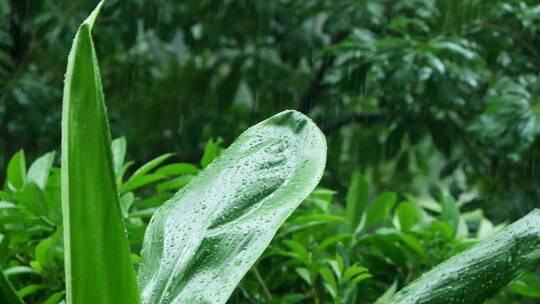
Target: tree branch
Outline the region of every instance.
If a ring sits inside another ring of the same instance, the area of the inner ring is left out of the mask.
[[[308,88],[300,100],[300,104],[298,108],[299,111],[307,115],[311,110],[314,106],[317,98],[324,89],[322,82],[327,72],[332,66],[335,60],[335,56],[331,55],[325,55],[322,63],[316,72],[309,85]],[[331,45],[337,44],[345,39],[349,35],[349,31],[340,32],[332,38]]]
[[[386,119],[386,115],[384,113],[374,112],[355,112],[341,118],[336,121],[323,126],[323,131],[326,135],[334,132],[347,125],[354,123],[359,123],[363,125],[372,125],[383,121]]]
[[[323,89],[322,81],[326,73],[333,64],[336,57],[331,56],[324,58],[323,62],[317,71],[309,86],[307,90],[302,97],[300,104],[299,111],[305,114],[309,114],[310,110],[314,107],[316,97],[320,94]]]

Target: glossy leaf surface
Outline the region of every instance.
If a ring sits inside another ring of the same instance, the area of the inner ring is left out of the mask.
[[[246,131],[213,162],[170,200],[161,207],[152,219],[146,232],[139,275],[139,282],[144,303],[152,304],[171,303],[225,303],[240,280],[266,248],[279,227],[316,186],[323,172],[326,158],[326,143],[323,135],[313,122],[298,112],[284,111],[254,126]]]
[[[454,303],[467,304],[481,303],[490,298],[522,274],[526,270],[540,260],[540,210],[536,210],[520,220],[471,248],[451,258],[433,269],[395,295],[387,304],[404,304],[408,303],[423,304],[450,304]]]
[[[62,196],[64,231],[67,302],[76,304],[93,303],[138,303],[140,298],[121,214],[113,169],[110,135],[97,60],[90,32],[99,10],[99,6],[81,26],[76,36],[69,56],[64,91],[62,131]]]

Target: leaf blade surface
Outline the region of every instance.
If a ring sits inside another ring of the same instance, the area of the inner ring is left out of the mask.
[[[90,31],[101,6],[101,2],[79,29],[74,40],[68,60],[64,91],[62,127],[62,200],[65,252],[66,290],[67,302],[76,304],[95,303],[140,303],[140,297],[121,214],[113,169],[110,134],[97,60]]]
[[[139,282],[144,303],[225,303],[239,281],[263,252],[279,227],[316,186],[323,173],[326,156],[326,143],[323,135],[311,120],[296,111],[284,111],[247,130],[211,164],[157,211],[146,232],[139,274]]]
[[[523,273],[529,267],[540,261],[540,210],[535,210],[528,215],[471,248],[451,258],[437,266],[403,289],[386,303],[391,304],[403,304],[408,303],[425,304],[429,303],[436,304],[449,304],[454,303],[469,304],[482,303],[493,296]]]

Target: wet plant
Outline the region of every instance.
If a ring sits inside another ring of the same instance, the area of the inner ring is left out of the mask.
[[[111,141],[100,76],[91,31],[99,11],[99,6],[79,28],[69,57],[63,101],[61,190],[62,198],[66,297],[67,303],[225,303],[241,280],[263,253],[282,224],[316,187],[323,173],[326,159],[325,138],[315,124],[304,115],[293,111],[282,112],[248,129],[227,149],[218,154],[219,146],[210,141],[201,165],[205,170],[184,164],[172,164],[150,173],[170,155],[158,157],[136,170],[125,184],[121,179],[129,164],[122,164],[126,146],[122,139]],[[537,262],[540,256],[540,218],[538,210],[530,215],[443,263],[392,297],[396,284],[375,303],[480,303],[489,298]],[[409,234],[414,226],[431,224],[450,234],[457,234],[463,225],[456,203],[443,199],[442,223],[428,217],[422,207],[410,200],[399,204],[394,220],[399,231],[389,228],[370,233],[387,221],[398,199],[395,193],[383,193],[368,206],[361,176],[356,175],[352,182],[344,215],[317,214],[296,219],[281,233],[291,234],[319,222],[345,222],[336,235],[323,241],[318,247],[322,251],[344,240],[350,240],[352,251],[370,243],[399,263],[400,256],[393,250],[400,241],[424,256],[422,245]],[[336,246],[335,258],[324,260],[321,266],[302,245],[302,238],[284,241],[290,251],[278,252],[304,264],[294,270],[308,285],[319,279],[330,295],[328,303],[352,303],[363,300],[356,289],[357,284],[370,279],[376,267],[366,268],[343,258],[343,249]],[[175,179],[161,188],[182,189],[152,213],[142,245],[141,260],[134,264],[126,222],[133,199],[130,191],[178,171],[192,173],[189,179]],[[26,177],[34,181],[25,193],[35,194],[45,187],[48,174],[25,174],[24,153],[19,153],[10,170],[10,186],[24,188]],[[36,248],[37,265],[47,265],[51,255],[48,249],[61,238],[57,231]],[[3,273],[0,277],[0,299],[7,303],[23,303]],[[327,211],[331,191],[320,189],[311,195],[318,211]],[[49,153],[38,161],[34,172],[49,172],[54,155]],[[268,302],[273,298],[261,279]],[[40,209],[22,196],[20,200],[28,203],[27,207]],[[65,295],[56,293],[52,303]]]
[[[65,82],[62,133],[62,194],[67,302],[75,303],[221,303],[226,301],[242,277],[251,267],[266,247],[281,224],[315,187],[322,176],[326,158],[326,146],[324,137],[318,128],[304,115],[291,111],[282,112],[248,129],[211,164],[155,213],[146,231],[137,278],[131,260],[129,246],[123,225],[120,205],[115,182],[110,136],[96,55],[94,50],[91,31],[99,10],[99,5],[78,30],[69,58]]]

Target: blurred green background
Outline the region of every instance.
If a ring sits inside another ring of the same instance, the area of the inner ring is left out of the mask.
[[[105,4],[104,17],[99,20],[96,32],[96,42],[114,136],[125,135],[129,143],[129,156],[140,161],[164,152],[175,152],[178,159],[192,161],[200,157],[203,145],[210,137],[219,137],[227,144],[248,126],[283,109],[296,109],[308,114],[325,130],[330,148],[328,184],[341,188],[354,169],[361,169],[381,187],[390,186],[395,190],[415,192],[433,191],[445,184],[457,196],[467,192],[473,204],[484,206],[497,219],[515,218],[531,209],[540,200],[539,172],[536,168],[540,128],[539,72],[540,50],[540,9],[535,1],[428,0],[234,1],[110,1]],[[31,157],[59,147],[60,138],[60,114],[63,77],[68,49],[79,23],[96,1],[0,0],[0,167],[5,167],[9,157],[22,147]]]
[[[452,195],[459,203],[463,212],[480,209],[495,223],[514,220],[540,205],[540,172],[537,168],[540,148],[540,6],[537,0],[289,0],[259,1],[197,0],[179,1],[107,0],[94,33],[113,136],[126,136],[128,158],[141,163],[166,152],[175,152],[174,160],[193,163],[199,160],[209,139],[213,138],[225,147],[247,127],[284,109],[296,109],[310,116],[326,133],[329,149],[328,169],[321,185],[336,190],[343,199],[354,171],[362,172],[374,193],[390,190],[439,200],[443,193]],[[79,24],[95,5],[97,1],[45,0],[0,0],[0,168],[5,168],[12,155],[24,148],[28,160],[52,150],[59,151],[62,90],[68,51]]]

